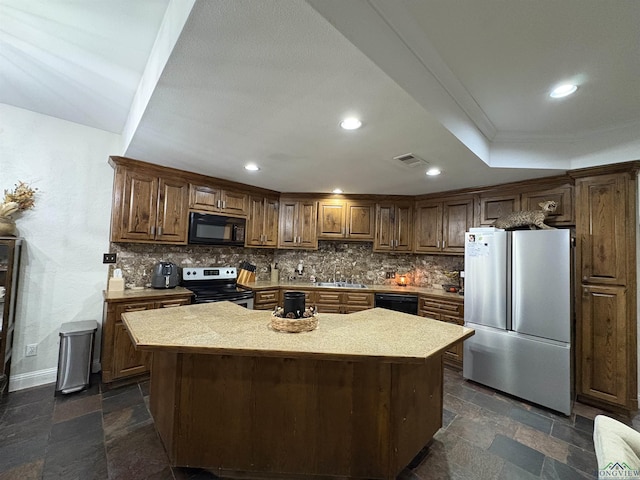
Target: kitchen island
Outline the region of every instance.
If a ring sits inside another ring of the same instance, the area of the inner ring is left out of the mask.
[[[311,332],[292,334],[276,332],[269,328],[270,312],[247,310],[229,301],[123,314],[123,321],[137,349],[153,352],[150,394],[150,408],[157,429],[173,465],[206,468],[223,477],[262,478],[298,478],[318,476],[348,478],[393,479],[431,439],[442,423],[442,353],[452,345],[473,335],[473,330],[424,318],[377,308],[347,315],[320,314],[318,328]]]

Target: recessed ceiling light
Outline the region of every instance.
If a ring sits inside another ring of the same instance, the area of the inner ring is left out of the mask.
[[[555,98],[562,98],[572,94],[577,91],[577,85],[573,84],[562,84],[553,89],[550,93],[550,97]]]
[[[362,123],[358,118],[353,117],[349,117],[344,119],[343,119],[340,125],[343,129],[348,130],[353,130],[357,129],[361,127]]]
[[[429,168],[431,169],[427,170],[426,175],[431,176],[436,176],[441,174],[441,170],[437,168]]]
[[[261,169],[254,163],[250,163],[246,165],[245,166],[244,168],[249,171],[257,171]]]
[[[333,190],[332,193],[337,194],[341,194],[344,192],[341,189],[337,188]]]

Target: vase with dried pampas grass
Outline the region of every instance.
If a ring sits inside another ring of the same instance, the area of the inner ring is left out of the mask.
[[[0,204],[0,236],[16,236],[16,225],[14,217],[23,211],[31,209],[35,206],[35,202],[34,198],[38,188],[33,188],[24,182],[19,181],[12,190],[4,190],[4,199],[2,204]]]

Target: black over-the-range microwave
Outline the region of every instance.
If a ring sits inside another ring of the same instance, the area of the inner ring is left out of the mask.
[[[218,215],[190,212],[189,221],[189,238],[188,240],[190,244],[225,245],[240,246],[244,246],[246,220],[242,218],[228,217]]]

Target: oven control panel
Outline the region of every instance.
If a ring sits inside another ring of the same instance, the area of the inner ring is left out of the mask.
[[[223,280],[227,279],[234,280],[237,278],[237,267],[182,267],[182,277],[183,281],[198,280]]]

